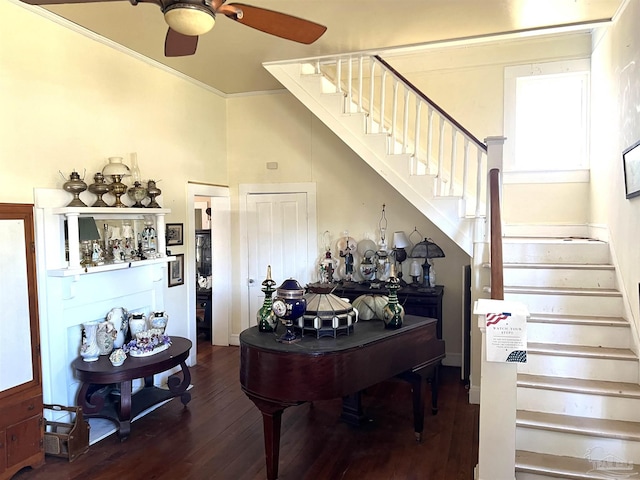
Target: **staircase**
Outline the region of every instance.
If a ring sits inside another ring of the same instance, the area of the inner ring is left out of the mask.
[[[640,401],[638,359],[631,349],[633,335],[624,315],[622,294],[616,289],[616,278],[607,243],[578,239],[504,239],[504,299],[524,303],[532,314],[528,324],[528,363],[520,366],[517,381],[516,480],[640,478],[640,414],[636,414]],[[501,167],[503,138],[496,137],[480,142],[379,58],[365,55],[324,58],[265,64],[265,68],[378,173],[457,244],[472,257],[472,301],[482,296],[483,287],[488,284],[481,268],[487,263],[485,204],[487,171]],[[493,478],[484,480],[513,480]]]
[[[501,162],[502,137],[496,137],[500,154],[490,155],[486,144],[478,140],[461,125],[409,83],[380,58],[368,55],[354,55],[288,62],[266,63],[264,67],[382,177],[468,254],[473,256],[474,243],[478,234],[478,219],[484,222],[487,166],[491,165],[494,155]]]
[[[615,270],[611,264],[608,244],[584,239],[541,239],[505,238],[503,244],[505,300],[518,301],[527,305],[531,315],[528,325],[528,363],[519,365],[517,381],[516,462],[516,476],[517,480],[640,478],[640,387],[638,383],[638,357],[631,351],[632,335],[629,323],[625,320],[622,295],[616,288]]]

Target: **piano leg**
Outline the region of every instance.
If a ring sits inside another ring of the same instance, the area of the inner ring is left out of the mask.
[[[356,392],[356,393],[342,397],[342,410],[340,419],[346,423],[353,426],[360,426],[371,421],[372,420],[364,415],[361,403],[361,392]]]
[[[440,359],[433,363],[431,362],[416,369],[402,373],[398,377],[410,383],[412,390],[414,425],[414,431],[416,440],[421,443],[424,426],[425,392],[425,380],[431,383],[432,403],[432,415],[437,414],[438,410],[437,402],[438,398],[438,388]]]
[[[281,420],[283,409],[270,412],[262,410],[264,435],[266,461],[267,475],[267,480],[276,480],[278,476],[279,454],[279,449],[281,429]]]

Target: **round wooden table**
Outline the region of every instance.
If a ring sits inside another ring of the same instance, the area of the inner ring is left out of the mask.
[[[192,344],[190,340],[180,337],[171,337],[171,344],[167,350],[147,357],[136,357],[128,356],[123,365],[117,367],[113,366],[106,355],[93,362],[85,362],[80,356],[71,364],[82,383],[77,396],[78,406],[82,407],[85,418],[97,417],[111,419],[118,427],[118,435],[122,442],[130,435],[131,420],[144,410],[156,404],[175,397],[180,396],[182,402],[185,407],[192,397],[187,390],[191,381],[190,372],[185,362],[188,357]],[[182,380],[176,375],[171,375],[168,380],[168,391],[153,385],[153,375],[166,371],[180,365],[182,373]],[[144,387],[132,396],[132,380],[144,377]]]

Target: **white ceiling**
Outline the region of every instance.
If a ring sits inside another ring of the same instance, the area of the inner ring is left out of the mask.
[[[262,66],[263,62],[363,51],[381,51],[386,49],[465,38],[481,37],[515,31],[524,31],[546,27],[593,23],[610,20],[625,0],[339,0],[242,0],[246,3],[308,19],[327,26],[327,32],[314,44],[302,45],[263,33],[219,15],[213,30],[200,37],[196,55],[165,59],[163,52],[167,27],[159,6],[143,2],[133,7],[128,1],[112,1],[48,6],[48,10],[134,51],[151,58],[227,94],[278,89],[283,88]]]

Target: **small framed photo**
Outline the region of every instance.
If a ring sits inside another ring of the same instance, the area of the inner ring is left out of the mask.
[[[183,245],[183,223],[166,223],[167,246]]]
[[[168,287],[172,287],[184,284],[184,254],[175,254],[176,259],[168,264]]]
[[[629,147],[622,152],[624,175],[626,200],[640,195],[640,141]]]

